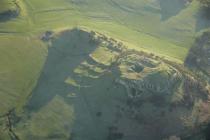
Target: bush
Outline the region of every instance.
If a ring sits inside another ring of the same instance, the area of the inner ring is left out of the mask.
[[[208,7],[210,7],[210,0],[199,0],[203,6]]]

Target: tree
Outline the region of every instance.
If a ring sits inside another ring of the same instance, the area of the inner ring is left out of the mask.
[[[208,7],[210,7],[210,0],[199,0],[203,6]]]

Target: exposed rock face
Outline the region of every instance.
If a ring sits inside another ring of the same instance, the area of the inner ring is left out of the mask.
[[[48,140],[53,139],[66,140],[70,139],[77,140],[145,140],[182,139],[195,132],[199,131],[201,126],[210,121],[209,85],[183,67],[179,65],[149,54],[126,49],[123,44],[107,37],[94,32],[90,33],[79,29],[69,30],[54,35],[50,40],[47,60],[40,78],[26,107],[26,114],[24,118],[15,125],[16,135],[22,140]]]

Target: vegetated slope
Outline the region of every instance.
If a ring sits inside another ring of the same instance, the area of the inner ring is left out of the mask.
[[[204,18],[198,18],[201,17],[200,13],[200,7],[199,2],[195,0],[191,2],[191,0],[182,1],[180,0],[176,0],[172,1],[168,0],[163,1],[161,0],[148,1],[144,0],[140,1],[136,1],[128,0],[129,1],[121,0],[104,0],[98,1],[92,0],[88,1],[82,0],[84,1],[80,3],[73,4],[77,8],[83,12],[90,18],[94,20],[95,19],[108,21],[113,20],[118,24],[126,26],[136,31],[148,34],[160,38],[164,40],[168,40],[179,45],[183,47],[189,47],[190,43],[192,43],[195,34],[195,30],[198,22],[204,20]]]
[[[128,51],[132,48],[152,52],[158,55],[183,61],[192,42],[195,34],[209,27],[209,20],[200,16],[200,7],[196,0],[188,4],[178,0],[161,4],[159,0],[150,1],[146,0],[137,1],[113,0],[47,0],[18,0],[21,11],[20,17],[0,21],[0,76],[0,97],[2,108],[0,108],[1,120],[0,139],[43,139],[66,139],[70,137],[76,139],[94,139],[102,138],[107,139],[126,139],[130,138],[137,139],[142,136],[148,139],[167,137],[175,134],[185,138],[185,131],[180,132],[182,127],[187,126],[186,133],[191,135],[191,127],[197,129],[199,125],[208,122],[208,105],[206,94],[208,87],[206,82],[187,70],[172,62],[150,56],[142,52]],[[49,56],[38,84],[33,92],[32,98],[28,104],[27,113],[20,118],[20,112],[34,86],[39,75],[41,67],[45,60],[46,49],[36,36],[47,30],[56,30],[60,28],[76,27],[84,26],[120,40],[127,44],[125,48],[113,41],[107,41],[103,44],[91,35],[84,31],[71,31],[58,34],[51,43],[49,50]],[[153,111],[158,116],[160,109],[164,117],[157,117],[158,124],[163,126],[168,130],[159,129],[153,122],[156,117],[148,117]],[[125,130],[128,123],[134,127],[136,123],[142,128],[132,128],[133,132],[143,132],[137,135]],[[181,73],[181,78],[176,81],[169,82],[173,74]],[[177,123],[180,128],[172,127],[176,123],[166,123],[167,118],[174,120],[178,119]],[[144,118],[138,122],[126,117],[131,115]],[[151,136],[145,135],[147,130],[160,130],[158,134],[153,131]],[[168,113],[168,107],[170,112],[178,99],[178,106],[173,113]],[[127,110],[127,100],[131,100],[132,107]],[[119,107],[114,108],[116,102],[124,111],[118,113]],[[171,6],[178,5],[175,9],[168,8],[167,3]],[[4,12],[9,7],[0,5]],[[164,102],[157,103],[160,107],[155,106],[157,99]],[[135,94],[141,92],[142,100]],[[115,114],[123,116],[121,121]],[[133,107],[142,102],[143,106]],[[83,50],[79,46],[88,46]],[[119,88],[113,87],[114,82]],[[133,115],[136,109],[140,111]],[[149,110],[142,110],[148,106]],[[4,1],[9,4],[11,0]],[[175,114],[174,118],[168,116]],[[153,98],[153,93],[158,96]],[[136,95],[137,99],[131,97]],[[92,40],[92,45],[88,40]],[[59,64],[54,66],[55,62]],[[203,114],[198,112],[207,112]],[[87,97],[82,94],[86,93]],[[163,119],[166,124],[162,123]]]
[[[40,71],[41,68],[44,61],[44,57],[46,52],[46,48],[44,48],[43,43],[39,40],[30,38],[13,36],[1,35],[0,42],[1,42],[0,49],[0,63],[1,67],[0,72],[0,111],[0,116],[1,116],[7,113],[14,108],[19,109],[23,106],[32,89],[36,83],[36,78],[38,78]],[[15,44],[11,45],[11,43],[12,42]]]
[[[185,65],[197,70],[201,71],[210,76],[210,32],[208,31],[207,31],[202,34],[202,35],[197,38],[194,44],[190,50],[185,62]]]
[[[198,36],[191,48],[187,57],[186,58],[185,62],[185,66],[197,73],[204,78],[209,81],[210,71],[210,43],[209,45],[210,35],[208,30],[204,32],[199,36]],[[202,139],[202,137],[201,135],[205,135],[205,138],[203,138],[204,140],[208,140],[210,137],[209,133],[210,127],[210,123],[208,123],[206,128],[202,131],[201,130],[200,136],[198,133],[195,134],[187,139],[188,140],[195,140]]]
[[[17,121],[19,119],[13,119],[14,117],[17,118],[22,112],[23,108],[29,97],[37,81],[35,80],[40,76],[40,71],[45,60],[45,55],[47,51],[42,42],[36,38],[32,38],[24,36],[20,36],[18,34],[13,36],[9,35],[1,35],[0,40],[0,78],[0,135],[0,140],[11,140],[15,137],[12,131],[12,125],[13,121]]]
[[[76,140],[96,140],[100,139],[105,140],[137,140],[141,139],[148,140],[160,140],[169,138],[178,137],[185,138],[194,133],[200,131],[201,127],[209,122],[210,117],[209,106],[209,86],[207,82],[180,65],[147,53],[137,51],[128,49],[121,43],[100,34],[79,29],[74,29],[56,33],[50,37],[48,56],[44,67],[38,82],[26,107],[25,113],[19,121],[14,123],[14,130],[19,139],[24,140],[52,140],[50,139],[63,140],[73,139]]]

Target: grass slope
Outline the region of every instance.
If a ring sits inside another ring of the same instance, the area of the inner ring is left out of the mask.
[[[0,113],[1,115],[5,114],[8,110],[10,110],[14,108],[20,109],[25,102],[36,83],[36,79],[37,79],[40,72],[40,70],[45,59],[46,49],[43,45],[43,43],[36,39],[33,39],[29,37],[27,37],[21,36],[23,37],[15,36],[1,35],[0,40],[1,43],[0,48],[1,55],[0,56],[0,66],[1,64],[0,73],[1,77],[0,84],[0,108],[1,112]],[[16,42],[12,45],[11,42]]]
[[[78,1],[66,0],[59,1],[55,0],[52,1],[48,0],[44,1],[36,0],[24,0],[19,2],[22,10],[28,16],[23,16],[15,21],[11,21],[5,24],[1,24],[4,31],[25,32],[31,32],[40,33],[47,30],[62,28],[69,28],[77,26],[80,27],[84,27],[104,33],[114,38],[127,42],[129,47],[132,47],[146,50],[169,57],[183,61],[192,42],[196,33],[195,30],[198,18],[195,16],[199,10],[199,4],[195,1],[187,6],[183,6],[183,3],[179,3],[178,0],[175,3],[181,9],[174,9],[175,13],[171,14],[169,9],[164,9],[167,5],[161,5],[158,0],[154,2],[143,0],[144,1],[104,0],[99,1],[93,0],[88,1],[82,0]],[[163,14],[165,13],[169,13],[167,20],[162,20]],[[168,3],[168,7],[173,5],[173,3]],[[165,10],[164,13],[160,10]],[[180,50],[174,53],[175,50]]]
[[[197,26],[203,18],[200,14],[200,6],[195,0],[191,3],[185,6],[177,1],[170,3],[168,1],[166,6],[161,4],[161,0],[150,1],[146,0],[137,1],[131,0],[127,1],[123,0],[55,0],[18,0],[15,5],[9,0],[2,0],[0,3],[0,9],[1,13],[13,9],[18,6],[19,12],[18,16],[0,22],[0,73],[1,77],[0,82],[0,102],[1,100],[0,114],[4,114],[13,108],[21,109],[36,83],[47,54],[47,44],[42,43],[39,38],[46,30],[50,30],[57,32],[68,28],[77,27],[93,30],[106,35],[126,44],[128,48],[140,51],[142,50],[157,55],[162,56],[172,61],[183,63],[196,34],[210,27],[208,26],[199,26],[199,31]],[[104,72],[103,68],[85,62],[80,67],[74,70],[75,73],[82,74],[87,77],[97,78],[99,73]],[[103,64],[110,65],[116,54],[112,56],[108,49],[102,48],[98,50],[95,50],[95,54],[92,54],[92,58],[103,63],[97,64],[103,67]],[[89,85],[81,85],[79,80],[70,75],[67,79],[61,79],[78,87]],[[126,65],[121,67],[121,72],[125,71],[125,78],[128,70],[124,69]],[[179,8],[172,9],[167,9],[167,5],[171,8],[175,4]],[[107,58],[99,57],[102,53],[106,53]],[[69,92],[68,97],[74,97],[75,93]],[[131,73],[131,78],[140,75]],[[62,41],[68,43],[65,37]],[[56,102],[64,99],[60,98],[54,102]],[[25,139],[27,136],[21,134]],[[56,72],[51,74],[57,75]],[[62,103],[64,107],[67,105]],[[60,119],[60,116],[55,117]]]
[[[210,75],[210,46],[209,41],[210,35],[209,31],[207,31],[202,34],[202,35],[197,38],[193,46],[190,50],[186,59],[185,64],[186,65],[191,68],[199,70],[203,72],[204,74],[209,75]]]
[[[80,29],[73,29],[60,32],[55,34],[51,39],[47,59],[37,84],[33,91],[32,96],[26,106],[25,116],[23,115],[21,120],[15,124],[15,132],[20,140],[49,140],[54,139],[59,140],[76,139],[74,140],[113,139],[120,139],[127,140],[144,138],[144,140],[160,140],[175,135],[184,138],[192,134],[192,130],[198,130],[201,125],[205,124],[209,121],[210,117],[208,98],[209,92],[197,77],[180,65],[143,52],[128,49],[122,44],[110,38],[92,32],[88,32]],[[197,118],[196,120],[191,118]]]

